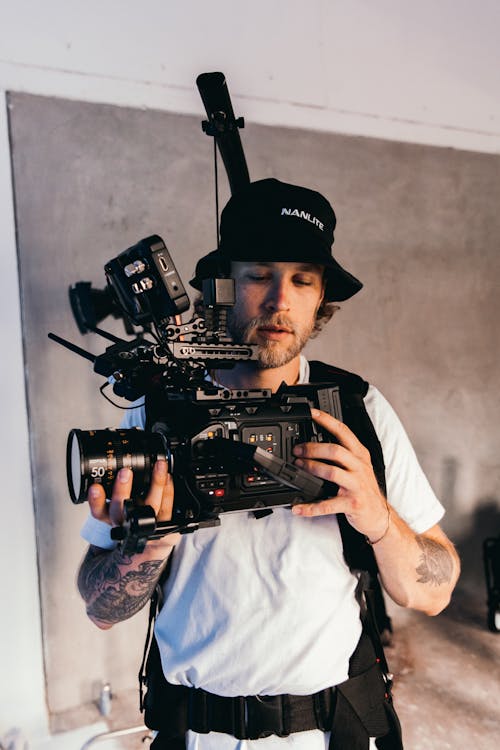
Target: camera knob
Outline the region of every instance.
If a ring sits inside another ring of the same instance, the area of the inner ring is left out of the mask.
[[[132,287],[133,292],[137,295],[141,294],[152,289],[154,285],[154,281],[150,277],[146,277],[137,282],[133,282]]]
[[[146,268],[146,264],[141,260],[136,260],[131,263],[125,266],[124,271],[125,275],[129,278],[135,274],[144,272]]]

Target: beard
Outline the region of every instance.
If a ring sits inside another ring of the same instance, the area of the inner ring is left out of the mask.
[[[282,367],[294,359],[303,349],[310,337],[314,329],[314,319],[307,325],[294,325],[285,315],[263,315],[249,320],[244,320],[242,314],[234,307],[229,313],[228,320],[228,329],[235,342],[253,344],[258,343],[258,356],[257,362],[260,369],[266,369]],[[279,326],[289,331],[292,337],[291,342],[285,344],[284,342],[268,340],[262,343],[258,342],[258,328],[268,326]]]

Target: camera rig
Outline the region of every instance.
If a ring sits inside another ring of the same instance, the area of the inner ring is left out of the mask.
[[[273,507],[309,502],[336,494],[338,488],[293,465],[293,446],[300,442],[331,440],[331,435],[317,428],[311,417],[311,407],[320,408],[342,419],[338,386],[331,384],[288,386],[284,383],[275,394],[268,389],[227,389],[211,381],[210,370],[232,367],[238,362],[258,359],[257,346],[233,341],[228,329],[228,318],[235,301],[234,282],[230,277],[203,280],[203,313],[183,322],[181,317],[191,305],[170,253],[161,237],[153,234],[119,254],[105,265],[106,291],[92,290],[90,282],[79,282],[70,289],[70,303],[81,333],[95,332],[113,343],[98,357],[50,332],[49,337],[74,352],[93,362],[94,371],[107,379],[102,389],[110,383],[115,394],[132,402],[143,396],[146,410],[146,429],[88,430],[72,429],[67,442],[67,477],[72,502],[85,502],[90,484],[100,482],[109,494],[118,470],[125,466],[133,469],[132,499],[126,501],[124,523],[112,530],[112,537],[120,542],[125,555],[142,551],[147,541],[175,531],[186,533],[201,527],[219,525],[222,513],[249,511],[258,516],[272,512]],[[209,119],[202,125],[222,153],[232,191],[250,181],[238,131],[244,122],[235,120],[224,77],[221,73],[199,75],[197,80]],[[172,519],[167,522],[157,521],[152,507],[144,504],[155,460],[165,459],[174,481],[175,495]],[[128,333],[136,334],[132,340],[124,340],[96,326],[108,313],[123,319]]]

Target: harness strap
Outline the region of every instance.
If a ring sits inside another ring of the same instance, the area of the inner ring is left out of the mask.
[[[208,693],[201,689],[170,685],[176,695],[175,716],[171,701],[162,708],[167,711],[174,726],[165,726],[165,715],[159,734],[167,743],[177,737],[180,727],[204,734],[212,731],[228,734],[240,740],[253,740],[265,738],[272,735],[286,738],[289,734],[317,729],[325,732],[332,731],[332,746],[337,749],[354,750],[367,750],[370,736],[380,736],[390,731],[385,712],[379,710],[385,693],[378,665],[373,665],[367,672],[355,678],[351,678],[337,687],[328,688],[313,695],[299,696],[285,694],[274,696],[223,697]],[[353,744],[353,738],[360,736],[360,741]],[[160,741],[155,747],[162,748]]]
[[[178,738],[165,739],[162,735],[158,734],[150,746],[150,750],[186,750],[186,741],[184,737]]]
[[[160,731],[152,747],[156,750],[177,750],[174,742],[183,737],[189,729],[199,733],[217,732],[229,734],[241,740],[254,740],[274,735],[285,737],[292,733],[318,729],[325,732],[331,731],[330,747],[336,750],[368,750],[370,737],[378,737],[383,744],[377,745],[382,750],[402,750],[400,735],[393,730],[400,728],[393,710],[389,688],[367,632],[363,632],[357,647],[350,661],[350,677],[343,683],[308,696],[293,695],[228,697],[218,696],[201,689],[168,683],[163,676],[155,639],[152,643],[154,658],[158,658],[156,675],[148,674],[145,708],[145,724]]]
[[[334,689],[330,688],[317,695],[297,696],[285,694],[274,696],[223,697],[211,694],[201,689],[189,689],[188,698],[188,718],[189,728],[199,733],[215,731],[231,735],[241,740],[251,740],[260,739],[273,735],[285,737],[292,733],[318,728],[318,719],[323,723],[324,717],[317,715],[321,705],[330,705],[334,695]]]
[[[139,701],[140,713],[144,712],[145,706],[144,686],[148,683],[147,676],[147,670],[152,667],[154,672],[154,661],[161,666],[160,656],[154,635],[154,624],[157,616],[163,604],[163,586],[168,578],[172,564],[173,554],[172,550],[165,566],[157,582],[150,600],[147,631],[143,654],[138,676],[139,688]],[[156,654],[151,654],[154,649],[156,646]]]

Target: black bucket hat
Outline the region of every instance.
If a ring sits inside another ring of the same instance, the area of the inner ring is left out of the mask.
[[[318,192],[302,187],[282,182],[273,177],[250,183],[231,197],[222,212],[220,231],[221,238],[219,248],[200,259],[196,267],[195,276],[189,283],[196,289],[201,290],[203,279],[229,275],[231,261],[276,261],[309,262],[324,266],[326,275],[325,299],[329,301],[343,301],[348,299],[362,288],[362,283],[343,268],[333,257],[331,253],[336,223],[335,213],[329,202]]]

